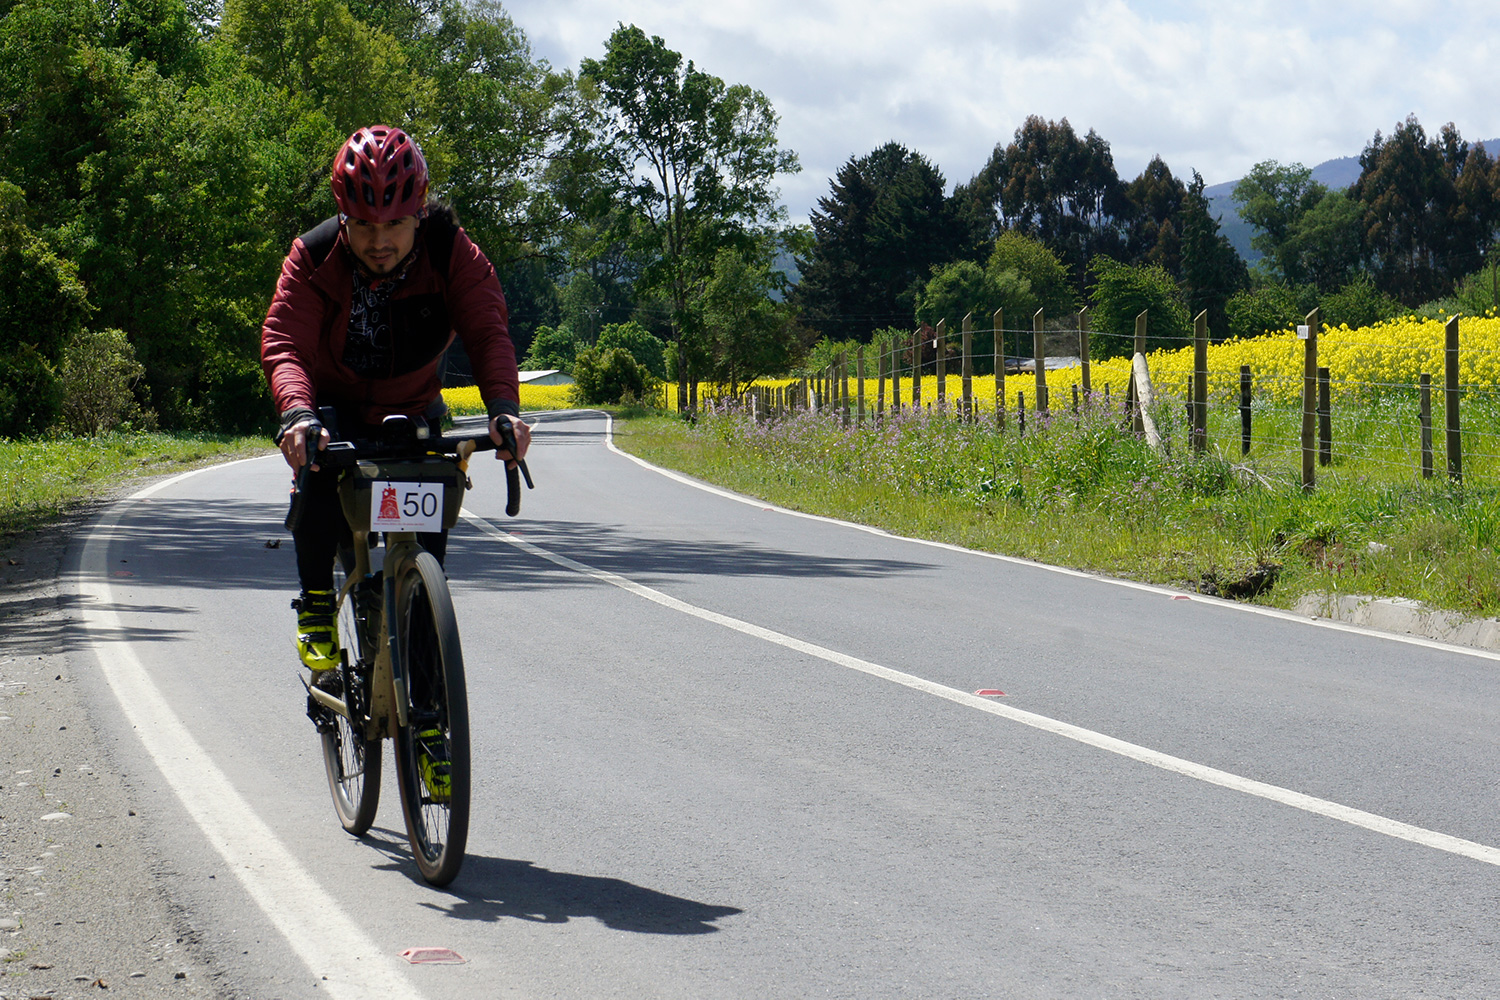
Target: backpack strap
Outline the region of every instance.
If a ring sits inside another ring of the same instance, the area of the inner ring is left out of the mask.
[[[314,228],[298,237],[312,260],[314,269],[321,266],[336,245],[340,230],[337,215],[325,220]]]
[[[430,260],[445,283],[448,279],[453,249],[459,226],[451,208],[434,205],[422,223],[421,232]],[[322,265],[337,243],[340,231],[338,218],[335,214],[299,237],[315,268]]]
[[[429,206],[428,215],[423,219],[421,232],[424,239],[429,257],[434,267],[446,283],[449,276],[453,248],[459,227],[453,211],[445,205],[437,204]]]

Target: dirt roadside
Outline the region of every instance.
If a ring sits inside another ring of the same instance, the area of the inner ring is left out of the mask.
[[[71,672],[93,662],[79,653],[79,627],[64,574],[71,544],[80,542],[102,507],[154,481],[139,478],[97,497],[47,529],[0,539],[0,1000],[63,999],[106,996],[191,1000],[232,995],[198,942],[184,911],[172,903],[170,863],[155,854],[145,834],[140,797],[114,761]]]

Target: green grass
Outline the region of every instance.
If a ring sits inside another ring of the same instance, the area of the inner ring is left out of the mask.
[[[1399,451],[1405,430],[1377,405],[1366,414],[1345,414],[1348,446],[1341,449],[1335,426],[1335,463],[1322,469],[1315,492],[1301,490],[1299,453],[1279,439],[1298,427],[1296,413],[1265,410],[1257,416],[1267,437],[1242,460],[1234,412],[1211,423],[1211,438],[1224,446],[1196,457],[1186,453],[1184,420],[1165,406],[1158,414],[1172,451],[1159,457],[1107,415],[1060,415],[1040,434],[1033,414],[1027,435],[923,415],[875,429],[846,430],[830,419],[806,415],[758,426],[736,415],[707,415],[696,426],[662,416],[623,421],[616,431],[620,445],[644,458],[783,506],[879,526],[895,532],[1122,577],[1200,590],[1286,607],[1310,591],[1408,597],[1433,607],[1479,615],[1500,615],[1500,492],[1494,481],[1471,476],[1463,488],[1446,483],[1439,450],[1436,479],[1424,482],[1417,473],[1417,457]]]
[[[45,527],[91,499],[132,479],[182,471],[210,462],[263,453],[272,447],[269,439],[208,434],[168,433],[119,433],[90,438],[63,437],[22,441],[0,439],[0,536]]]

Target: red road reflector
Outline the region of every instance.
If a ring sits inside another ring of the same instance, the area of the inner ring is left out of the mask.
[[[401,957],[411,964],[466,964],[467,960],[453,950],[442,947],[416,947],[407,949],[399,953]]]
[[[1188,595],[1174,595],[1172,599],[1175,600],[1191,600],[1192,598]]]
[[[973,693],[980,697],[1004,697],[1006,692],[996,689],[979,689]]]
[[[117,578],[127,578],[135,576],[133,572],[125,570],[114,570],[111,575]]]

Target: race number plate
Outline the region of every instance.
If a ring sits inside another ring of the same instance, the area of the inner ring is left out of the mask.
[[[443,530],[444,488],[443,483],[380,482],[372,483],[370,525],[372,531],[438,532]]]

